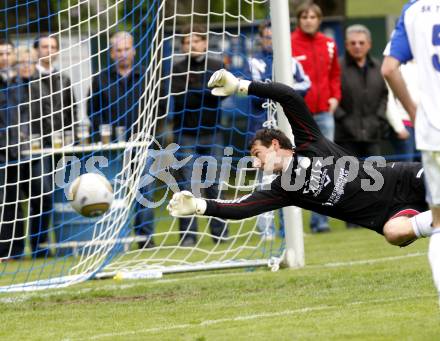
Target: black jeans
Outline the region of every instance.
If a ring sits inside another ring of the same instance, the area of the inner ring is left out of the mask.
[[[54,170],[52,157],[47,156],[42,158],[38,158],[31,161],[23,162],[20,167],[20,175],[21,181],[20,190],[24,196],[29,202],[29,232],[31,249],[33,253],[41,251],[40,244],[48,242],[48,233],[53,207],[53,184]]]
[[[19,175],[19,165],[12,165],[0,166],[0,250],[0,258],[18,258],[23,256],[25,241],[24,221],[23,214],[22,205],[19,201],[20,195],[18,183]]]

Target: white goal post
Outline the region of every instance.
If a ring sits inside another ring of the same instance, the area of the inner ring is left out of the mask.
[[[289,6],[288,2],[273,0],[270,1],[270,12],[272,24],[274,59],[274,72],[275,80],[288,85],[293,86],[293,78],[289,73],[284,71],[291,69],[291,52],[290,29]],[[294,207],[287,207],[283,209],[284,213],[285,224],[290,227],[286,231],[285,237],[286,239],[286,247],[283,261],[287,267],[293,268],[298,267],[302,267],[305,265],[303,233],[302,213],[301,209]],[[278,103],[277,107],[279,127],[290,139],[294,141],[294,137],[290,128],[290,124],[284,114],[281,106]]]

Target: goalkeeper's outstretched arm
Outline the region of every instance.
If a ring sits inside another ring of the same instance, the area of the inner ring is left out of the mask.
[[[272,83],[252,82],[249,86],[249,94],[264,98],[268,98],[279,103],[283,108],[284,113],[289,121],[293,134],[295,137],[295,143],[298,149],[306,149],[309,144],[314,142],[323,136],[305,103],[302,97],[292,88],[286,85],[279,83]]]
[[[212,94],[218,96],[227,96],[235,94],[242,95],[253,95],[262,98],[268,98],[280,103],[292,129],[295,138],[296,148],[301,149],[306,148],[308,144],[315,141],[323,136],[305,103],[302,97],[292,88],[286,85],[279,83],[265,83],[238,79],[228,71],[222,69],[214,73],[207,85],[212,88]]]
[[[259,214],[281,208],[290,205],[288,197],[275,180],[271,185],[271,190],[261,190],[234,200],[208,199],[195,198],[191,192],[187,191],[178,192],[174,194],[167,207],[168,210],[172,216],[203,215],[216,217],[224,219],[243,219],[255,216]]]

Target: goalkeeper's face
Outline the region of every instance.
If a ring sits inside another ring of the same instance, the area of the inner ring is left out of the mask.
[[[293,150],[289,149],[285,149],[281,147],[278,140],[273,139],[270,145],[268,146],[263,145],[259,139],[255,141],[251,148],[251,156],[253,156],[253,167],[262,169],[266,172],[272,172],[276,173],[280,172],[284,169],[286,169],[293,155]]]

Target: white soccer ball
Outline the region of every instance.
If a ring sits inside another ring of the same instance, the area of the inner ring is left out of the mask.
[[[110,207],[112,203],[114,195],[113,194],[113,189],[109,181],[104,176],[94,173],[86,173],[75,179],[69,187],[68,198],[73,209],[80,214],[86,217],[96,217],[105,213]]]

